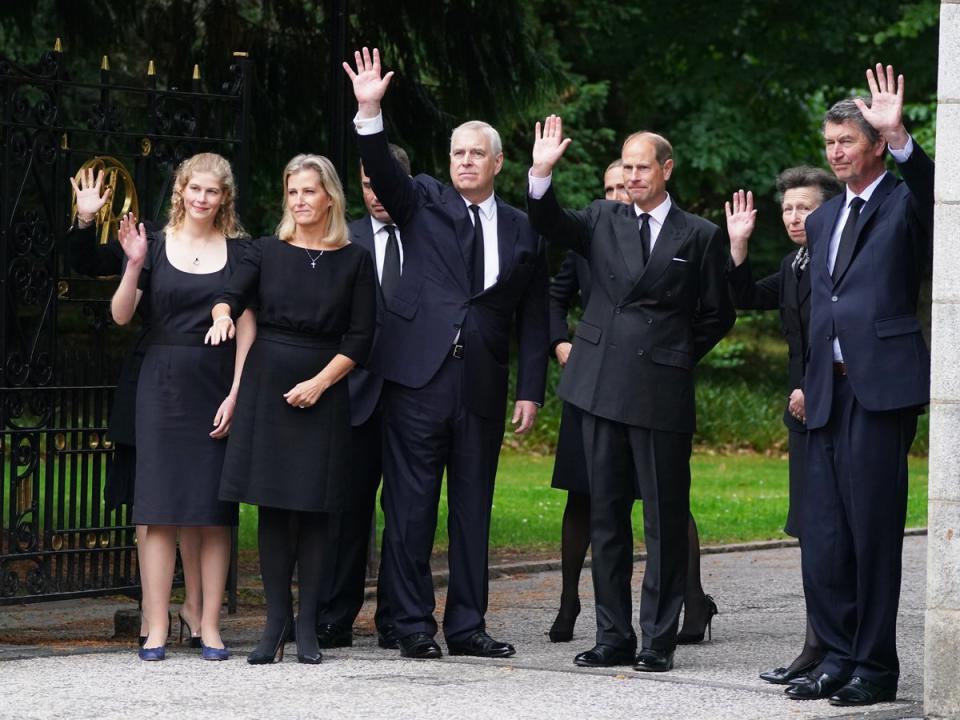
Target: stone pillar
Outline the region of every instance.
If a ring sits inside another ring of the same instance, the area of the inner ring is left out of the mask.
[[[932,385],[931,389],[928,523],[927,602],[925,621],[924,710],[928,718],[960,718],[960,0],[942,0],[940,24],[936,158],[936,192],[932,305]]]

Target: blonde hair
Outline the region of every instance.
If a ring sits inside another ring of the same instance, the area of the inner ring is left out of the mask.
[[[332,203],[327,215],[327,229],[322,241],[337,246],[345,244],[350,240],[346,221],[345,208],[346,204],[341,182],[333,165],[326,157],[313,154],[299,154],[289,161],[283,171],[283,216],[275,232],[281,240],[288,242],[293,239],[296,224],[293,215],[288,206],[286,197],[287,183],[290,176],[301,171],[311,170],[317,173],[321,186],[330,198]]]
[[[199,153],[185,160],[178,166],[173,183],[167,228],[176,231],[182,226],[186,214],[183,199],[183,192],[192,177],[199,173],[209,173],[217,177],[223,194],[221,203],[214,220],[214,227],[228,239],[247,235],[240,222],[236,210],[236,185],[230,164],[223,156],[213,153]]]

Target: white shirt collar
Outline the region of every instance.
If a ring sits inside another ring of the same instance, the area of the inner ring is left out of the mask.
[[[380,230],[384,228],[389,224],[394,224],[392,223],[385,223],[370,215],[371,223],[372,221],[373,234],[376,235]],[[393,227],[396,227],[395,223]]]
[[[659,225],[663,225],[672,206],[672,202],[669,193],[667,193],[665,200],[659,205],[653,209],[648,213],[651,217],[652,220],[656,221]],[[638,218],[643,212],[644,212],[634,203],[633,208]]]
[[[495,214],[496,205],[495,194],[491,194],[488,198],[479,203],[474,203],[461,195],[461,197],[468,208],[474,204],[478,205],[481,215],[488,221],[492,220]]]
[[[860,197],[865,203],[868,202],[873,193],[887,174],[885,170],[868,186],[858,195],[851,190],[848,185],[846,188],[846,198],[845,207],[849,207],[850,203],[854,197]]]

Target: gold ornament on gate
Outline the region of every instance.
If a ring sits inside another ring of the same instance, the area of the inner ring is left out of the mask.
[[[132,176],[120,161],[110,156],[97,156],[83,164],[74,177],[79,186],[82,174],[91,169],[94,177],[103,170],[104,176],[101,194],[109,188],[111,192],[108,200],[95,216],[100,244],[106,244],[110,237],[116,235],[120,220],[125,214],[132,212],[139,221],[140,217],[138,196]],[[76,196],[72,201],[71,221],[75,220],[77,213]]]

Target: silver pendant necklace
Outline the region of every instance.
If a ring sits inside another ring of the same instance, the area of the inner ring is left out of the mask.
[[[319,258],[324,254],[323,250],[319,251],[319,254],[315,257],[310,254],[309,250],[303,248],[309,259],[310,260],[311,268],[315,269],[316,263]]]
[[[193,265],[195,266],[199,266],[200,262],[200,258],[197,256],[196,256],[193,261]]]

